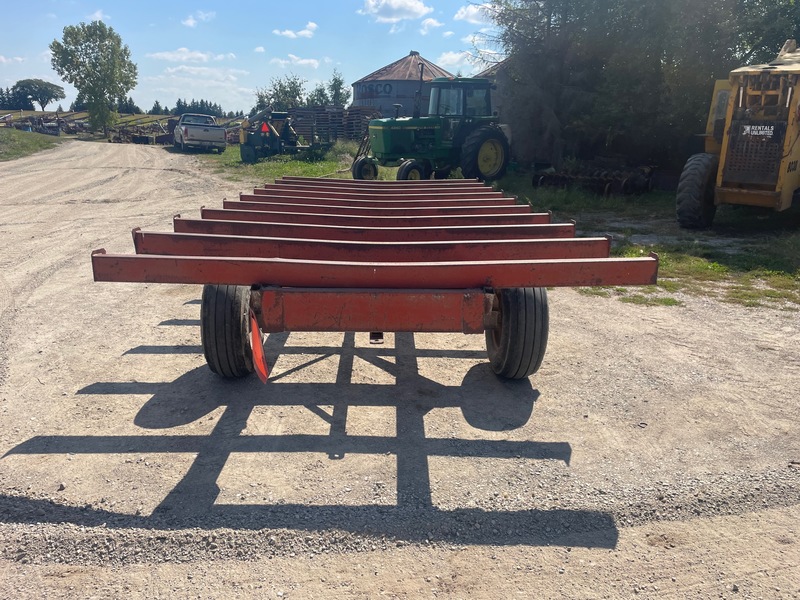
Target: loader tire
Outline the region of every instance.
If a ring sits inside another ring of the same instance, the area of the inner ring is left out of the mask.
[[[462,147],[460,166],[464,178],[488,181],[499,179],[505,174],[508,165],[510,152],[508,142],[503,132],[495,127],[485,126],[477,129],[468,135]]]
[[[497,327],[485,330],[487,352],[492,369],[498,376],[509,379],[523,379],[536,372],[541,365],[547,346],[549,327],[549,313],[546,287],[512,288],[498,290],[495,295],[492,312],[498,312]]]
[[[705,229],[710,227],[715,216],[716,208],[714,201],[714,192],[719,162],[718,156],[706,153],[691,155],[684,167],[679,180],[676,197],[676,211],[677,221],[680,227],[688,229]]]
[[[250,289],[244,286],[204,284],[201,305],[201,340],[207,364],[214,373],[225,378],[240,378],[248,375],[254,371],[249,335],[249,307]]]

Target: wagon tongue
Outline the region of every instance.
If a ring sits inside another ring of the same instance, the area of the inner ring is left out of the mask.
[[[256,373],[261,381],[266,384],[268,377],[268,366],[264,355],[260,328],[254,312],[251,309],[249,313],[251,335],[252,357]]]

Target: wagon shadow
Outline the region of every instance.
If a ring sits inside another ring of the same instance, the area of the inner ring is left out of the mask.
[[[78,392],[82,394],[147,394],[152,396],[135,417],[135,424],[146,429],[167,429],[191,423],[224,406],[222,414],[209,435],[37,436],[15,447],[9,454],[196,453],[195,459],[183,477],[150,516],[133,516],[100,509],[62,506],[52,502],[0,496],[0,507],[5,519],[40,522],[45,521],[123,528],[181,529],[223,527],[254,530],[276,528],[310,531],[333,529],[419,542],[428,540],[467,544],[557,545],[614,548],[619,535],[612,515],[600,511],[547,509],[499,510],[471,507],[444,510],[434,505],[429,461],[432,457],[555,460],[569,464],[572,452],[569,443],[479,439],[437,438],[425,434],[425,415],[438,408],[460,409],[468,425],[483,431],[505,431],[520,428],[531,419],[538,394],[528,380],[505,382],[497,379],[485,363],[470,368],[461,386],[443,386],[420,375],[417,359],[427,356],[474,358],[482,353],[416,349],[413,334],[395,334],[395,348],[356,348],[354,334],[345,334],[342,347],[286,347],[287,335],[269,335],[265,348],[271,365],[279,354],[334,355],[340,357],[337,378],[333,384],[285,382],[280,376],[263,387],[254,377],[230,383],[217,378],[203,365],[168,383],[97,382]],[[307,453],[327,455],[333,461],[351,454],[393,456],[396,461],[396,504],[316,505],[297,503],[220,504],[218,481],[226,464],[235,453]],[[243,433],[256,406],[302,406],[325,421],[329,430],[326,435],[297,434],[257,435]],[[395,410],[396,436],[354,435],[347,433],[348,411],[354,407],[383,407]],[[396,385],[353,384],[351,380],[356,357],[388,371],[396,380]]]

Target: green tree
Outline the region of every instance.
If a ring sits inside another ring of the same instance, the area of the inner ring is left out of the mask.
[[[54,101],[64,99],[65,95],[63,87],[40,79],[25,79],[17,82],[14,87],[18,89],[20,93],[26,94],[31,100],[39,103],[43,112],[46,106]]]
[[[91,128],[96,129],[112,125],[116,117],[113,108],[118,98],[125,98],[128,93],[136,84],[138,74],[136,65],[131,59],[130,51],[116,32],[101,21],[94,21],[90,24],[82,23],[64,28],[62,41],[54,40],[50,45],[52,56],[51,63],[55,71],[66,81],[74,85],[86,102]]]
[[[328,95],[327,89],[325,84],[319,83],[306,98],[306,106],[326,106],[332,103]]]
[[[161,115],[166,114],[164,108],[159,104],[161,103],[157,100],[153,103],[153,107],[148,112],[148,114],[153,115]]]
[[[351,94],[351,90],[346,84],[342,75],[337,69],[334,69],[333,74],[327,85],[327,91],[330,99],[330,103],[335,106],[345,106],[349,101]]]
[[[302,106],[304,102],[305,92],[305,80],[294,74],[286,75],[282,78],[273,78],[270,82],[270,87],[266,88],[257,88],[256,93],[256,104],[250,113],[253,114],[269,106],[275,111],[286,111],[291,108]]]

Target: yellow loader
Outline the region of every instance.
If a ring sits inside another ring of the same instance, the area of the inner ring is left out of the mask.
[[[676,198],[677,221],[682,228],[703,229],[711,226],[717,206],[725,204],[754,206],[783,211],[791,206],[794,193],[800,186],[800,67],[800,55],[795,40],[788,40],[776,59],[768,64],[741,67],[731,72],[729,79],[716,82],[705,134],[705,152],[689,157],[680,178]]]

